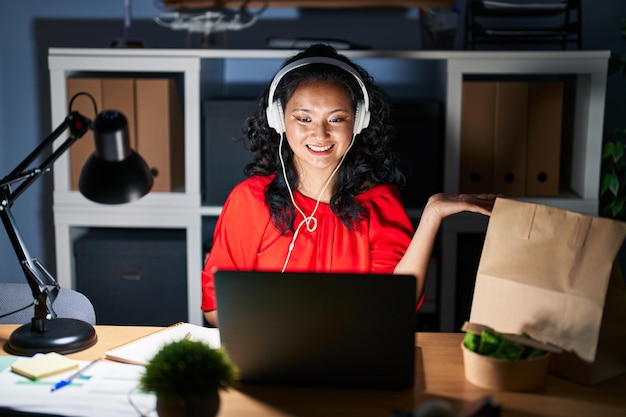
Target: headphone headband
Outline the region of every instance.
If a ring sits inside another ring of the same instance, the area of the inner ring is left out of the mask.
[[[271,83],[268,96],[268,105],[266,113],[269,126],[273,128],[280,134],[285,133],[284,122],[284,116],[281,104],[278,100],[274,100],[274,96],[279,83],[286,74],[300,67],[318,63],[331,65],[342,69],[352,75],[358,83],[362,91],[363,99],[357,103],[357,108],[355,114],[354,134],[360,133],[362,129],[368,126],[370,117],[369,106],[369,96],[364,81],[355,69],[341,60],[328,57],[307,57],[295,61],[283,67],[275,76]]]

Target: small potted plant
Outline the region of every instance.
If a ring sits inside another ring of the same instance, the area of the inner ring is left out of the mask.
[[[626,129],[621,129],[617,128],[613,130],[605,132],[601,170],[600,207],[600,215],[611,218],[626,221]]]
[[[219,390],[224,390],[238,385],[238,370],[235,365],[231,363],[226,351],[222,348],[215,349],[202,342],[184,339],[164,345],[146,366],[145,370],[140,379],[140,387],[143,391],[156,393],[157,399],[157,412],[160,417],[176,417],[215,416],[219,410],[220,402]]]
[[[619,220],[626,221],[626,128],[616,128],[611,130],[606,130],[604,135],[601,172],[600,199],[600,215]],[[626,78],[626,53],[620,53],[612,52],[609,61],[609,74],[621,74],[622,78]],[[626,18],[622,19],[621,35],[623,39],[626,39]]]

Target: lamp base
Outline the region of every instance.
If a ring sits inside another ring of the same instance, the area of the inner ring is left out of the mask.
[[[24,356],[31,356],[37,353],[41,353],[56,352],[62,354],[72,353],[86,349],[94,345],[97,341],[97,336],[94,328],[88,323],[80,320],[67,318],[57,318],[52,320],[46,320],[45,325],[45,330],[41,332],[33,330],[30,323],[21,326],[14,331],[5,345],[5,349],[9,354]]]

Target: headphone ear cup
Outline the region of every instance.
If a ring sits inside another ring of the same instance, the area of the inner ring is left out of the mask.
[[[284,113],[281,102],[278,99],[276,102],[276,107],[275,105],[276,111],[277,123],[279,127],[278,133],[282,135],[286,132],[286,130],[284,120],[285,118]]]
[[[359,100],[356,107],[354,124],[353,129],[353,134],[359,134],[365,128],[369,125],[370,115],[369,111],[365,108],[365,104],[363,100]]]
[[[285,131],[284,122],[284,115],[280,101],[276,100],[266,108],[266,116],[268,125],[276,131],[277,133],[282,135]]]

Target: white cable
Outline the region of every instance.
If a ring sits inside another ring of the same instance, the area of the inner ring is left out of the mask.
[[[316,201],[316,204],[310,216],[306,216],[302,209],[297,205],[287,177],[285,165],[282,154],[282,149],[284,133],[281,134],[278,152],[284,178],[292,202],[294,206],[303,217],[304,219],[300,222],[295,231],[291,242],[289,246],[288,252],[281,272],[285,272],[287,266],[292,252],[295,246],[295,242],[302,226],[306,223],[307,231],[312,232],[316,230],[318,222],[315,214],[319,206],[323,194],[343,162],[348,152],[354,144],[356,134],[353,134],[351,142],[348,148],[322,188]],[[312,221],[313,226],[309,226]]]

